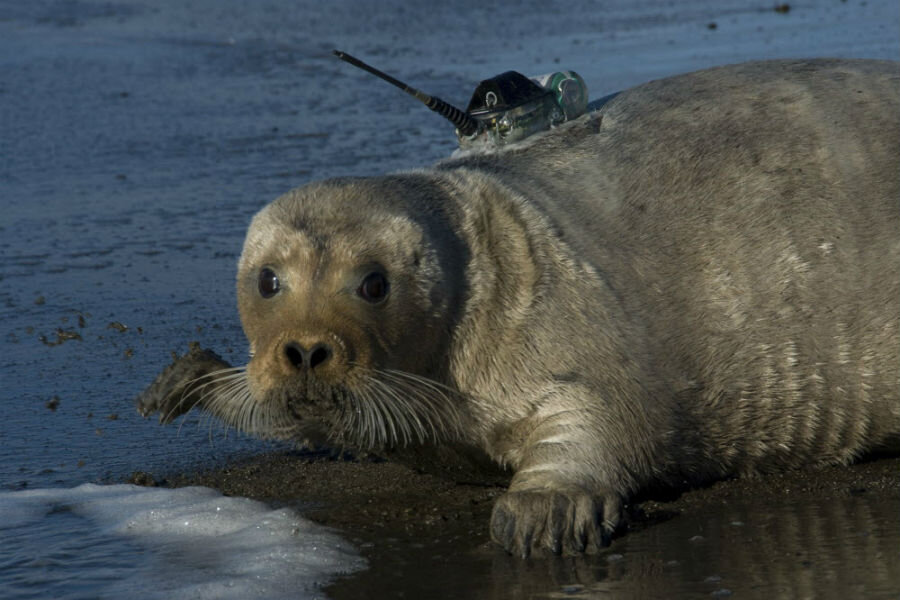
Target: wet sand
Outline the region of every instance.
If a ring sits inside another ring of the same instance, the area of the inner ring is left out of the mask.
[[[227,494],[255,498],[279,506],[289,506],[315,522],[335,528],[358,547],[369,562],[369,570],[336,582],[324,590],[329,598],[485,598],[580,597],[635,597],[701,593],[724,597],[744,592],[772,597],[828,597],[865,592],[867,597],[896,597],[900,589],[900,572],[895,568],[897,532],[874,531],[884,523],[896,527],[890,516],[900,509],[900,458],[881,458],[846,467],[807,470],[750,479],[734,479],[683,492],[662,491],[639,498],[628,507],[627,529],[600,555],[579,557],[538,556],[525,560],[509,556],[489,541],[488,528],[492,502],[505,489],[500,485],[459,484],[372,456],[360,459],[299,452],[277,452],[252,457],[219,469],[171,476],[158,482],[167,486],[205,485]],[[836,530],[849,529],[836,549],[832,541]],[[730,573],[741,573],[738,581]]]

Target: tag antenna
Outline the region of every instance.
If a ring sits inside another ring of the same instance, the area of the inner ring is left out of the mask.
[[[430,109],[452,122],[463,136],[469,136],[477,132],[479,126],[478,121],[463,111],[437,97],[428,95],[406,84],[342,51],[334,50],[334,55],[346,62],[356,67],[366,71],[395,86],[422,102]]]

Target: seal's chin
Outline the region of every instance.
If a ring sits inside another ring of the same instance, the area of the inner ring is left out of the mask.
[[[366,450],[376,448],[403,446],[458,438],[461,429],[460,408],[463,399],[459,393],[428,378],[396,370],[359,369],[354,376],[336,384],[321,380],[312,375],[301,375],[284,379],[265,388],[249,379],[248,392],[240,409],[234,400],[230,403],[231,424],[251,434],[263,437],[320,443],[326,442]]]
[[[306,445],[330,442],[343,442],[347,419],[344,413],[350,402],[346,399],[354,393],[340,385],[333,385],[304,374],[263,385],[248,377],[246,404],[238,407],[241,402],[231,402],[233,419],[229,419],[230,424],[249,434],[261,437],[299,442]]]

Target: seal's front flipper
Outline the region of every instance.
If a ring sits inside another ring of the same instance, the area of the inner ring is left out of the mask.
[[[557,384],[530,402],[535,410],[506,430],[497,429],[497,448],[510,450],[500,456],[509,460],[516,472],[506,493],[497,499],[493,508],[490,531],[492,539],[512,554],[524,557],[537,550],[568,555],[597,552],[608,544],[623,522],[624,499],[650,479],[650,471],[640,459],[654,438],[647,420],[627,422],[631,454],[622,454],[622,438],[615,430],[623,424],[623,419],[611,420],[609,414],[616,404],[616,397],[595,392],[584,384]]]
[[[512,554],[527,558],[533,549],[544,549],[556,554],[572,555],[585,552],[595,553],[609,544],[613,535],[621,522],[622,510],[622,499],[617,493],[597,494],[575,487],[560,488],[551,486],[543,489],[511,490],[499,498],[494,505],[491,520],[491,538]]]
[[[212,391],[217,382],[217,375],[232,367],[211,350],[200,348],[199,344],[195,342],[190,344],[190,351],[181,357],[176,356],[174,362],[163,370],[146,390],[139,395],[136,401],[138,412],[145,418],[158,411],[160,423],[168,423],[178,416],[187,412],[194,407],[202,407],[207,394]]]

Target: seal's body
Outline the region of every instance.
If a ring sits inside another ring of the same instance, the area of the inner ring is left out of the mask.
[[[201,402],[210,411],[261,436],[305,436],[309,423],[321,424],[333,439],[364,445],[453,440],[477,446],[515,472],[509,491],[494,505],[492,537],[513,552],[526,553],[534,546],[575,553],[604,544],[618,523],[623,500],[647,485],[673,485],[813,465],[844,463],[876,449],[900,448],[900,67],[887,61],[767,61],[713,69],[645,84],[616,96],[601,110],[512,149],[451,159],[427,170],[378,178],[326,181],[290,192],[261,211],[251,225],[238,270],[239,307],[254,358],[232,388],[217,379]]]

